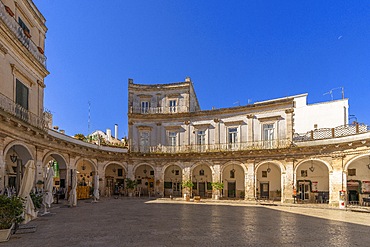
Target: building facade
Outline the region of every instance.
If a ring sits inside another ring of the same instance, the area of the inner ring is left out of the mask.
[[[125,193],[125,179],[129,178],[137,182],[136,194],[152,196],[181,196],[185,193],[212,198],[219,193],[211,188],[214,181],[223,183],[222,197],[249,200],[262,199],[278,200],[282,202],[291,202],[295,199],[308,203],[328,203],[334,206],[339,204],[339,192],[343,190],[349,203],[362,203],[368,200],[370,193],[370,132],[365,124],[348,124],[348,99],[307,105],[307,93],[259,102],[245,106],[208,110],[201,110],[191,79],[187,77],[184,82],[148,85],[136,84],[130,78],[128,84],[128,118],[129,148],[105,146],[78,140],[52,128],[52,116],[44,108],[44,79],[48,74],[44,52],[45,19],[31,0],[0,0],[0,177],[0,191],[19,187],[24,166],[30,159],[36,163],[36,181],[45,179],[47,169],[55,169],[54,186],[64,189],[64,197],[68,197],[67,191],[73,178],[78,182],[78,199],[89,198],[90,187],[99,187],[101,194],[108,196],[115,193]],[[194,185],[191,191],[185,191],[181,186],[184,181],[191,181]]]

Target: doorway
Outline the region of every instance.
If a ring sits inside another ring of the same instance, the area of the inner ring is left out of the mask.
[[[268,182],[264,182],[262,183],[261,181],[260,186],[260,190],[261,192],[260,197],[263,199],[269,199],[269,184]]]
[[[199,182],[198,184],[199,196],[204,197],[205,195],[205,182]]]
[[[228,182],[228,197],[231,198],[235,198],[236,192],[236,182]]]
[[[309,195],[311,190],[310,186],[310,182],[308,181],[303,181],[298,183],[299,187],[298,185],[298,192],[300,200],[309,200]]]

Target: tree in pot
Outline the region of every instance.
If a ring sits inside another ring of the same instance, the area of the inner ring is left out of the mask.
[[[211,184],[213,189],[216,193],[215,194],[215,198],[216,200],[220,198],[219,197],[221,196],[221,191],[224,187],[224,184],[220,182],[212,182]]]
[[[9,197],[5,195],[0,195],[0,242],[7,241],[8,241],[11,231],[13,224],[20,223],[24,220],[23,217],[24,208],[23,204],[23,200],[19,197],[14,196],[10,197]]]
[[[182,182],[182,187],[185,188],[186,192],[185,190],[184,196],[187,201],[189,201],[191,196],[192,190],[192,189],[194,185],[191,180],[187,180]]]
[[[137,185],[136,181],[129,178],[126,178],[126,187],[128,190],[129,196],[131,197],[134,190]]]

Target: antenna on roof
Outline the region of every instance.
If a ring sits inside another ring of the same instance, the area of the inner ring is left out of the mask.
[[[88,136],[90,133],[90,107],[91,105],[90,101],[88,101]]]
[[[240,106],[240,101],[238,99],[237,101],[232,104],[234,105],[238,104],[236,105]]]
[[[341,89],[342,97],[343,100],[344,98],[344,87],[336,87],[338,88],[334,88],[327,92],[322,95],[325,95],[330,94],[331,98],[332,101],[333,99],[333,91],[339,89]]]

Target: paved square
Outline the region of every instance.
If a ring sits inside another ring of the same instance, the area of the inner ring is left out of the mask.
[[[77,208],[69,208],[60,204],[54,204],[51,210],[52,215],[40,217],[29,224],[37,226],[36,233],[17,234],[13,235],[9,242],[1,244],[1,246],[54,246],[185,246],[369,246],[370,241],[369,226],[314,217],[288,212],[290,208],[281,206],[269,207],[231,204],[227,205],[207,203],[184,203],[176,201],[151,200],[134,198],[104,199],[97,203],[79,200]],[[370,214],[347,212],[337,210],[319,209],[295,208],[291,211],[314,212],[318,214],[329,214],[340,219],[349,216],[370,219]]]

